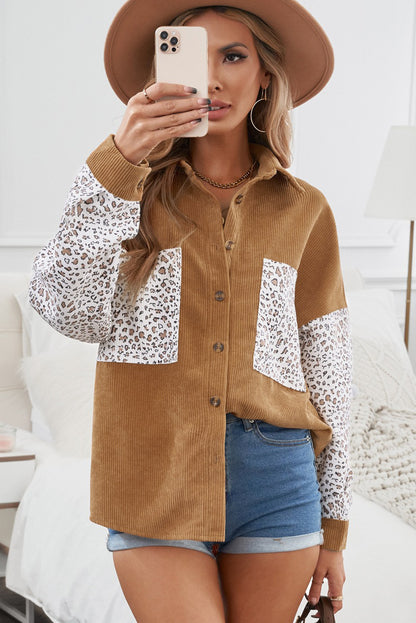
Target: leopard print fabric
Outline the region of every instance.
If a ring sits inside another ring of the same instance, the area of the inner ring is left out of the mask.
[[[151,364],[163,364],[175,362],[178,358],[179,321],[181,282],[181,247],[160,251],[155,266],[144,287],[140,290],[133,309],[129,304],[128,293],[121,285],[117,284],[112,305],[113,327],[109,338],[100,344],[97,360]]]
[[[122,240],[134,237],[139,229],[140,208],[139,202],[123,200],[109,193],[94,176],[88,166],[84,164],[75,179],[69,194],[57,234],[36,256],[29,291],[29,302],[53,328],[69,337],[87,342],[100,342],[109,337],[112,327],[112,302],[117,282]]]
[[[300,327],[299,332],[302,366],[310,394],[310,400],[323,420],[331,426],[333,435],[331,441],[316,458],[317,475],[321,496],[322,517],[343,520],[348,520],[352,499],[352,471],[349,464],[349,425],[352,385],[352,350],[348,308],[342,308],[316,319]]]
[[[290,388],[300,391],[307,391],[301,365],[298,329],[295,305],[295,287],[297,276],[297,270],[288,264],[264,258],[262,272],[257,320],[257,325],[253,363],[253,368],[268,377]]]

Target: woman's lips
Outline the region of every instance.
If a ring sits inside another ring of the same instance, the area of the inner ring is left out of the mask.
[[[214,109],[210,111],[207,118],[211,121],[219,120],[223,118],[227,114],[230,109],[231,105],[226,103],[219,100],[211,100],[211,108]]]

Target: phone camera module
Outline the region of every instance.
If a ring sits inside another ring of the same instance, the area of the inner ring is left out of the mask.
[[[169,34],[167,31],[162,31],[160,34],[160,38],[164,40],[166,40],[168,38]]]
[[[160,49],[164,52],[166,52],[167,51],[169,47],[167,43],[162,43],[160,47]]]
[[[170,39],[170,43],[174,46],[176,46],[178,42],[178,38],[174,36]]]

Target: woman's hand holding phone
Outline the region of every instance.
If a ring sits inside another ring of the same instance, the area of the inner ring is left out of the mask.
[[[189,97],[197,91],[192,87],[177,84],[163,83],[155,83],[146,89],[147,96],[142,91],[131,97],[127,104],[126,110],[119,128],[116,133],[114,139],[117,148],[128,161],[134,164],[141,162],[157,145],[163,141],[181,136],[198,124],[203,116],[208,114],[211,104],[210,99]]]

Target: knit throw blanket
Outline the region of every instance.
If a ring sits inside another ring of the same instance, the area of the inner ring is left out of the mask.
[[[352,400],[350,449],[351,465],[354,473],[353,490],[386,508],[416,528],[416,404],[414,409],[393,409],[388,406],[376,404],[373,398],[361,393]]]

